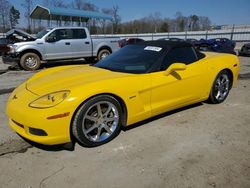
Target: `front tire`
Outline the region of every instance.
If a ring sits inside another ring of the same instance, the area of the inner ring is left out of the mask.
[[[215,104],[222,103],[227,97],[231,88],[232,84],[232,79],[229,74],[228,71],[224,70],[219,73],[214,81],[210,94],[208,102]]]
[[[21,68],[23,68],[25,70],[29,71],[33,71],[39,69],[39,68],[41,65],[41,61],[38,55],[34,53],[27,53],[23,55],[22,56],[20,60],[20,64]]]
[[[121,129],[122,121],[122,110],[120,105],[118,101],[113,97],[106,95],[101,95],[90,99],[81,106],[76,113],[73,120],[72,128],[72,132],[77,141],[84,146],[89,147],[93,147],[101,145],[106,143],[110,141],[116,137],[119,133]]]

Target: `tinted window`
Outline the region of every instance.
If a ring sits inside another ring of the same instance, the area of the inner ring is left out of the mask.
[[[183,47],[181,48],[177,48],[173,49],[167,53],[166,58],[165,56],[164,63],[162,65],[161,70],[166,70],[171,64],[176,63],[180,63],[189,64],[194,62],[197,61],[197,57],[192,47]]]
[[[143,45],[128,45],[97,63],[94,66],[114,71],[130,73],[145,73],[149,71],[153,64],[157,62],[162,55],[162,54],[165,50],[158,47],[152,47],[150,48]]]
[[[76,39],[82,39],[86,38],[86,33],[84,29],[73,29],[73,38]]]
[[[72,39],[73,37],[73,31],[70,29],[58,29],[51,33],[49,37],[52,37],[56,39],[56,41],[68,39]]]

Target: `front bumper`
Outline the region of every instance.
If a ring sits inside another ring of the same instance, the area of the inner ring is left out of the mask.
[[[4,64],[8,64],[14,66],[18,64],[20,60],[19,55],[18,53],[5,53],[4,55],[3,53],[2,59]]]
[[[31,101],[35,100],[38,96],[30,92],[25,88],[25,84],[20,85],[11,95],[8,101],[6,110],[9,118],[9,124],[12,129],[20,135],[25,138],[34,142],[46,145],[53,145],[67,143],[71,141],[70,136],[70,122],[71,124],[72,113],[67,117],[50,120],[46,118],[64,111],[68,109],[61,108],[59,109],[55,107],[51,108],[44,109],[40,109],[32,108],[28,106]]]

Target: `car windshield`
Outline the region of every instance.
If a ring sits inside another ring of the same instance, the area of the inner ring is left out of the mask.
[[[41,31],[36,34],[37,39],[40,39],[50,31],[50,29],[45,29]]]
[[[162,54],[164,50],[162,48],[153,46],[137,45],[128,45],[111,55],[100,61],[93,66],[106,69],[113,71],[128,73],[145,73],[149,71],[149,70],[156,61],[158,61]]]

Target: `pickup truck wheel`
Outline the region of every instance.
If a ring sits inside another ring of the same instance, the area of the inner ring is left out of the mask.
[[[22,56],[20,60],[20,63],[21,67],[25,70],[31,71],[36,70],[40,67],[41,63],[41,61],[38,55],[34,53],[27,53],[23,55]]]
[[[97,60],[99,61],[103,59],[112,53],[108,50],[106,49],[102,49],[104,50],[100,50],[97,56]]]

